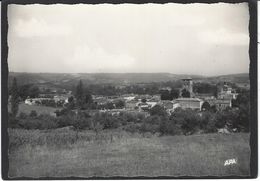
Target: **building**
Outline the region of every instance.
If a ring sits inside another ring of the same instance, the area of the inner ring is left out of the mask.
[[[158,102],[147,101],[146,103],[148,104],[149,108],[151,108],[158,104]]]
[[[215,95],[212,93],[197,93],[196,95],[195,93],[195,97],[203,100],[215,99]]]
[[[130,100],[132,101],[126,101],[125,104],[125,108],[128,110],[134,110],[138,108],[137,103],[139,102],[135,100]]]
[[[190,95],[190,97],[194,97],[193,90],[193,83],[192,78],[184,78],[186,79],[182,79],[182,84],[183,82],[182,86],[182,90],[185,89],[188,91],[189,91]],[[180,93],[181,94],[181,90]],[[179,96],[181,97],[181,95]]]
[[[26,99],[25,102],[25,104],[30,105],[35,105],[36,103],[37,102],[33,99]]]
[[[202,106],[203,102],[201,99],[197,98],[179,98],[173,101],[173,105],[174,103],[173,107],[181,107],[183,109],[188,109],[188,108],[201,111]]]
[[[221,89],[218,95],[218,99],[236,99],[238,95],[235,90],[234,90],[229,86],[226,84],[224,84],[221,88]]]
[[[228,107],[232,107],[232,103],[231,99],[217,99],[215,102],[216,107],[218,110],[222,110],[227,108]]]
[[[162,100],[164,101],[160,101],[160,103],[157,103],[166,109],[167,110],[168,109],[172,109],[173,107],[173,102],[168,100]]]

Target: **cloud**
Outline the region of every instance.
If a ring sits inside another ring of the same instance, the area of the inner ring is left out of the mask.
[[[212,4],[179,4],[169,3],[167,4],[145,4],[141,5],[129,4],[114,5],[110,4],[90,5],[79,4],[75,5],[9,5],[8,12],[9,29],[8,36],[9,53],[8,60],[11,69],[17,71],[46,72],[162,72],[198,74],[227,74],[233,72],[247,72],[249,63],[248,49],[249,45],[248,21],[249,17],[247,3],[237,4],[220,3]],[[24,67],[20,66],[23,61]]]
[[[242,33],[236,32],[231,32],[226,29],[222,28],[221,28],[214,31],[211,31],[200,33],[200,39],[205,42],[217,45],[247,45],[248,47],[249,43],[249,34]]]
[[[110,53],[102,48],[101,47],[91,48],[86,45],[82,45],[84,46],[77,46],[75,49],[72,57],[66,59],[66,63],[69,67],[73,68],[73,71],[78,72],[83,72],[87,71],[92,72],[98,71],[112,72],[114,71],[121,72],[125,71],[130,68],[135,64],[135,59],[132,57],[126,54],[121,53],[119,54],[114,54]]]
[[[26,21],[22,19],[18,19],[16,23],[16,24],[13,25],[14,31],[18,37],[26,37],[24,38],[31,37],[39,37],[56,36],[60,36],[67,35],[71,33],[71,29],[69,26],[54,24],[52,25],[47,23],[43,20],[35,19],[36,18],[32,18],[28,21]]]

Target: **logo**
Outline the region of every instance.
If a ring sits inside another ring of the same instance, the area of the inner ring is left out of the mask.
[[[237,160],[233,158],[234,159],[230,159],[226,160],[225,159],[224,166],[234,165],[232,164],[237,164]]]

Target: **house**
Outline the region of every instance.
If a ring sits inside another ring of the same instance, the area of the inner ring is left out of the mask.
[[[196,96],[194,97],[204,100],[214,99],[215,97],[213,93],[199,93],[194,95]]]
[[[162,100],[162,102],[161,100],[159,104],[167,110],[168,109],[172,109],[173,107],[173,102],[168,100]]]
[[[36,104],[35,100],[31,99],[26,99],[25,102],[25,104],[30,105],[35,105]]]
[[[143,102],[141,102],[137,104],[139,108],[139,111],[148,111],[149,110],[151,106],[147,105],[149,104],[145,102],[146,103]]]
[[[138,101],[134,100],[130,100],[132,101],[126,101],[125,104],[125,108],[128,110],[135,110],[138,106],[137,105]]]
[[[221,88],[220,94],[219,92],[218,97],[220,99],[236,99],[238,95],[235,91],[236,90],[234,90],[229,86],[225,84],[225,86],[224,84]]]
[[[65,95],[67,94],[63,95],[55,95],[53,98],[56,103],[60,101],[64,101],[65,103],[69,103],[68,102],[69,95]]]
[[[155,102],[147,101],[146,103],[148,104],[149,108],[151,108],[158,104],[159,103]]]
[[[161,100],[161,96],[159,95],[154,95],[148,100],[152,102],[157,102]]]
[[[231,93],[221,92],[218,94],[218,98],[221,99],[236,99],[238,94],[237,93],[229,92]]]
[[[231,99],[217,99],[215,102],[216,108],[219,110],[226,109],[228,107],[232,107],[232,103]]]
[[[172,102],[176,105],[174,105],[175,108],[178,104],[182,109],[186,109],[188,108],[196,110],[200,110],[201,112],[201,109],[203,102],[201,99],[197,98],[179,98],[177,99],[176,99]]]

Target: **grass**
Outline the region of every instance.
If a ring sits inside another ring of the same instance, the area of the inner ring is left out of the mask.
[[[58,108],[52,107],[37,105],[28,105],[24,103],[20,103],[19,106],[18,115],[22,112],[27,113],[25,114],[30,114],[31,111],[34,110],[39,114],[37,115],[42,114],[48,114],[53,113],[57,110],[61,108]],[[10,110],[10,105],[8,105],[8,109]]]
[[[138,176],[209,176],[217,176],[238,175],[244,176],[249,175],[250,147],[249,146],[249,134],[243,133],[239,133],[226,135],[222,134],[211,134],[184,136],[167,136],[159,137],[152,135],[147,135],[144,137],[138,134],[130,134],[119,130],[105,131],[96,136],[94,132],[89,131],[85,131],[77,133],[71,130],[56,130],[48,131],[11,129],[9,132],[10,141],[9,166],[9,177],[19,177],[23,176],[30,177],[66,177],[73,176],[84,177],[99,176],[103,177],[110,176],[125,176],[129,177]],[[224,166],[225,160],[234,158],[237,159],[237,164]]]

